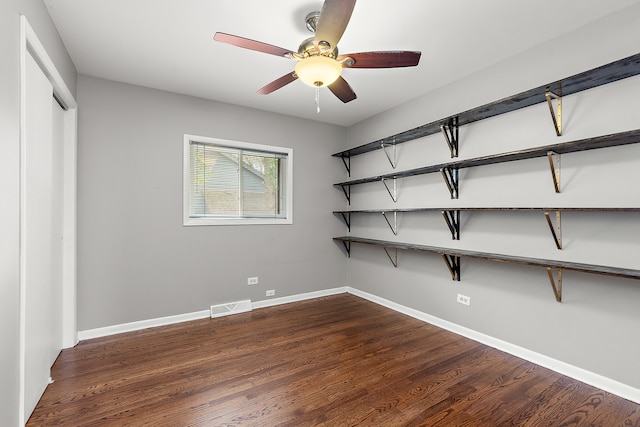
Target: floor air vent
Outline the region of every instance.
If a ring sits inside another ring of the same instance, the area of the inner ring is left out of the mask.
[[[213,305],[210,308],[211,318],[219,317],[234,314],[240,313],[247,312],[252,310],[251,300],[243,300],[235,302],[223,304]]]

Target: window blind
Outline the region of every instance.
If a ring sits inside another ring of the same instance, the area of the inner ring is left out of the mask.
[[[262,151],[245,150],[206,143],[191,141],[189,152],[190,172],[189,181],[189,216],[193,218],[224,217],[235,218],[282,218],[286,216],[284,198],[284,178],[286,174],[286,154]]]

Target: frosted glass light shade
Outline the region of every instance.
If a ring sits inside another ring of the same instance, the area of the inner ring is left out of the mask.
[[[306,84],[313,87],[326,86],[331,84],[340,76],[342,69],[341,63],[331,58],[321,55],[306,57],[295,64],[295,72],[299,78]]]

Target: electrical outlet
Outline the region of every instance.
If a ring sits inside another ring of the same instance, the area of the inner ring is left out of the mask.
[[[266,292],[266,296],[274,296],[275,294],[275,290],[267,290]]]
[[[256,285],[260,282],[259,281],[258,277],[249,277],[247,280],[247,284],[250,285]]]
[[[457,302],[464,305],[469,306],[470,306],[471,302],[471,298],[467,296],[461,294],[457,294]]]

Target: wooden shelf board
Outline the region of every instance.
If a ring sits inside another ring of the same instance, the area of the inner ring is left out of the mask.
[[[442,169],[450,168],[457,169],[529,159],[541,157],[546,157],[548,152],[554,152],[558,154],[565,154],[582,151],[632,144],[640,142],[640,129],[579,140],[548,145],[544,146],[464,160],[460,160],[408,170],[382,175],[337,183],[334,186],[348,186],[380,181],[384,179],[393,179],[438,172]]]
[[[421,251],[434,253],[444,255],[475,258],[493,261],[514,263],[542,267],[560,268],[563,269],[583,272],[600,274],[624,278],[640,279],[640,270],[598,265],[578,263],[565,261],[542,259],[482,252],[414,244],[387,241],[346,236],[333,238],[336,241],[371,245],[394,249]]]
[[[565,96],[640,74],[640,53],[579,74],[508,97],[461,113],[453,116],[446,117],[434,122],[430,123],[366,144],[334,154],[333,157],[350,157],[381,149],[383,143],[387,145],[398,144],[434,134],[439,133],[441,124],[448,123],[456,117],[460,126],[541,103],[546,101],[545,93],[548,87],[552,92]]]
[[[335,214],[355,214],[380,213],[384,212],[389,213],[401,213],[424,212],[433,211],[437,212],[448,211],[551,211],[574,212],[640,212],[640,208],[608,207],[431,207],[427,208],[414,208],[392,209],[379,209],[357,210],[337,210],[332,212]]]

